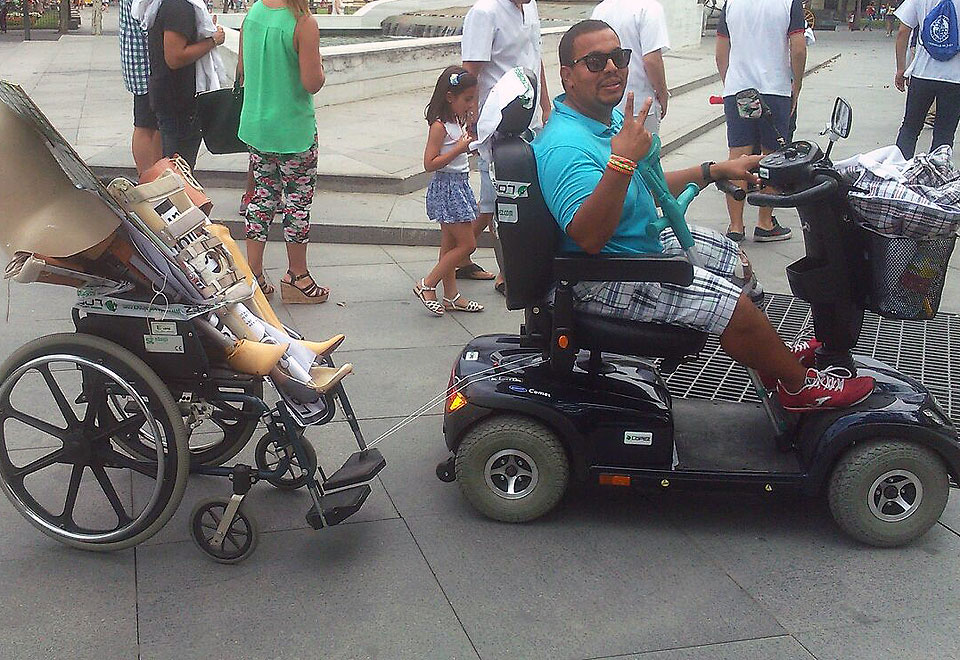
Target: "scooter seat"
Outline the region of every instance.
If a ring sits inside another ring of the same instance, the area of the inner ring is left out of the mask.
[[[678,359],[697,354],[703,349],[707,339],[707,333],[684,327],[664,324],[639,322],[579,313],[574,316],[574,328],[577,344],[584,349],[644,357]]]

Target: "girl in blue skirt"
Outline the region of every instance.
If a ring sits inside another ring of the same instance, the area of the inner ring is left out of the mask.
[[[477,113],[477,78],[458,65],[446,68],[440,76],[431,99],[425,110],[425,118],[429,125],[429,133],[424,155],[424,169],[434,173],[427,190],[426,207],[428,217],[441,225],[441,245],[438,264],[414,287],[414,293],[428,311],[437,316],[443,316],[447,311],[482,312],[484,307],[475,301],[464,299],[457,288],[455,268],[477,248],[472,223],[478,212],[477,203],[469,183],[468,150],[474,138],[468,128],[475,122]],[[444,287],[442,303],[437,297],[437,286],[441,281]]]

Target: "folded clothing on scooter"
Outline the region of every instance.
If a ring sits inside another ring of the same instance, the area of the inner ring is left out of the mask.
[[[856,187],[847,196],[864,234],[865,245],[869,256],[871,279],[868,308],[888,318],[911,320],[933,319],[939,307],[947,269],[960,227],[960,171],[953,162],[951,148],[943,146],[928,154],[920,154],[906,161],[897,147],[886,147],[837,163],[836,167],[845,181]]]
[[[858,215],[862,224],[883,234],[918,239],[953,237],[960,228],[960,171],[953,162],[951,148],[943,146],[928,154],[920,154],[906,161],[896,146],[874,150],[837,163],[835,167],[845,181],[860,190],[852,190],[848,197],[851,206]]]

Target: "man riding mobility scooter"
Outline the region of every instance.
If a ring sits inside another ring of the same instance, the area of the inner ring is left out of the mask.
[[[763,406],[673,400],[662,376],[697,358],[707,339],[704,333],[684,327],[616,320],[574,310],[571,286],[586,281],[650,281],[689,285],[693,268],[687,259],[657,255],[633,257],[557,253],[560,229],[541,198],[534,153],[523,135],[534,105],[517,102],[504,109],[498,140],[493,146],[500,237],[503,248],[508,308],[526,312],[519,334],[478,336],[466,346],[453,367],[444,417],[444,439],[453,456],[436,467],[442,481],[458,481],[467,500],[487,517],[508,522],[532,521],[558,504],[571,479],[592,484],[662,489],[736,487],[768,492],[826,493],[835,521],[851,537],[873,546],[898,546],[920,537],[937,521],[960,474],[960,446],[953,423],[921,383],[870,357],[850,354],[860,334],[866,308],[890,316],[890,307],[878,304],[881,277],[871,273],[874,258],[846,202],[847,190],[826,154],[809,141],[789,143],[760,162],[760,177],[780,194],[749,193],[750,204],[798,208],[807,255],[786,268],[793,294],[809,303],[819,347],[815,353],[818,368],[875,378],[874,392],[850,408],[794,414],[786,412],[755,371],[749,370],[750,380]],[[685,249],[693,246],[682,214],[700,187],[693,183],[675,200],[664,184],[656,141],[645,164],[644,180]],[[850,135],[850,106],[838,98],[831,127],[831,141]],[[745,114],[762,108],[759,96],[753,89],[740,106]],[[934,313],[943,284],[942,275],[934,287]],[[730,194],[729,184],[717,186]]]

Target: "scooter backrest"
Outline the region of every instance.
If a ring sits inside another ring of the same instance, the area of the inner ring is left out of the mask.
[[[506,283],[507,309],[516,310],[542,303],[554,280],[553,263],[560,237],[559,227],[546,206],[541,194],[535,158],[531,145],[522,135],[528,130],[537,105],[536,97],[526,108],[519,97],[504,107],[497,137],[492,144],[493,158],[492,180],[497,193],[496,216],[498,231],[503,253],[503,270]],[[537,87],[536,78],[528,72],[528,77],[535,91]]]

